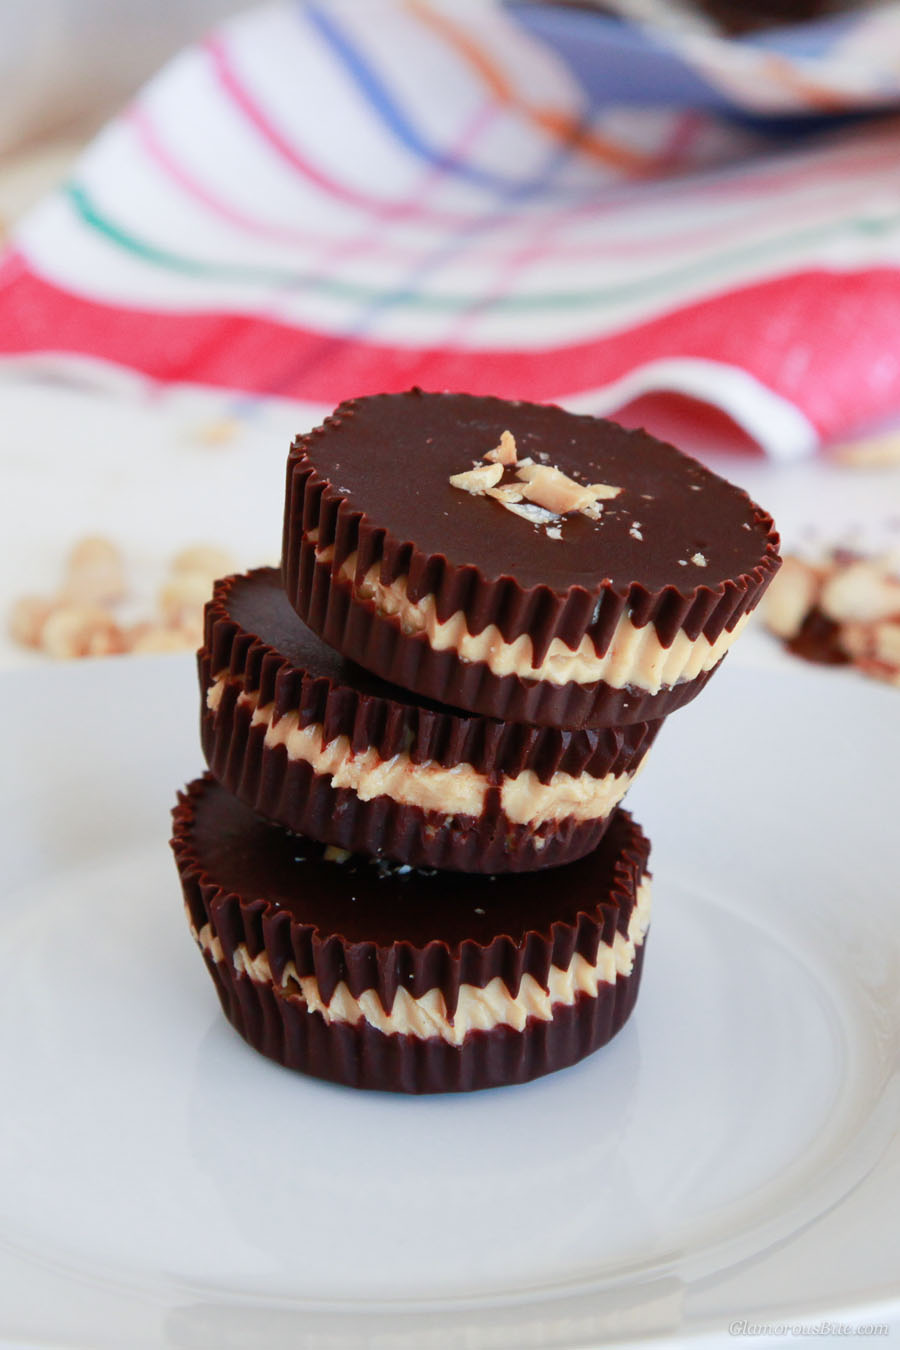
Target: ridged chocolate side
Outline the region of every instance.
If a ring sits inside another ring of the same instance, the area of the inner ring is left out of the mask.
[[[285,591],[298,616],[332,646],[378,676],[433,701],[451,704],[494,719],[584,730],[661,719],[694,699],[717,668],[650,693],[634,685],[618,688],[603,681],[558,684],[493,673],[485,662],[461,660],[452,649],[435,650],[423,633],[404,633],[397,618],[380,614],[372,601],[356,596],[350,584],[336,575],[343,561],[359,546],[356,582],[378,558],[378,533],[356,514],[337,512],[340,502],[307,471],[289,476],[283,566]],[[722,584],[721,593],[699,588],[693,597],[681,595],[670,586],[653,597],[638,587],[623,596],[607,589],[598,596],[575,588],[566,602],[535,594],[526,602],[511,582],[487,584],[473,580],[470,569],[438,569],[433,574],[442,619],[462,609],[474,634],[494,622],[507,641],[531,630],[536,660],[542,660],[553,637],[559,637],[574,650],[587,632],[601,657],[607,650],[623,615],[640,627],[652,622],[664,646],[670,646],[680,629],[694,641],[702,634],[712,642],[755,606],[778,565],[777,559],[760,568],[758,576]],[[316,558],[316,551],[333,542],[335,557],[326,563]],[[530,616],[537,626],[529,630],[523,616]]]
[[[556,772],[597,777],[635,772],[659,730],[660,721],[570,731],[560,726],[530,726],[459,711],[443,693],[434,701],[411,693],[403,680],[391,682],[373,677],[365,664],[342,659],[309,631],[296,638],[301,626],[284,592],[277,569],[264,568],[217,581],[204,615],[204,645],[198,657],[202,698],[214,678],[226,672],[245,692],[257,694],[260,705],[273,704],[275,717],[296,711],[300,725],[322,724],[326,742],[347,735],[354,753],[373,747],[384,760],[404,752],[416,763],[433,762],[447,768],[466,763],[493,782],[529,770],[546,784]],[[302,640],[302,653],[287,649]],[[329,642],[339,653],[340,643]]]
[[[198,932],[208,923],[230,962],[242,944],[254,958],[264,951],[277,984],[292,961],[298,977],[313,976],[326,1003],[342,981],[356,999],[367,989],[376,989],[383,1007],[390,1009],[399,986],[416,998],[439,988],[453,1016],[461,983],[483,987],[499,976],[514,998],[526,972],[546,988],[550,965],[566,969],[577,952],[593,965],[601,942],[611,944],[617,931],[626,933],[649,853],[649,842],[627,813],[618,810],[597,852],[554,872],[503,878],[418,873],[375,878],[375,870],[355,874],[344,864],[322,863],[322,847],[257,818],[207,775],[189,785],[176,804],[172,844],[192,924]],[[360,923],[377,929],[352,931]],[[233,884],[241,876],[241,894]]]
[[[254,1049],[290,1069],[353,1088],[417,1094],[467,1091],[523,1083],[571,1065],[602,1047],[621,1029],[634,1008],[640,984],[646,939],[637,951],[632,974],[600,987],[596,998],[580,994],[572,1006],[556,1006],[549,1022],[531,1018],[521,1032],[506,1026],[470,1032],[458,1048],[436,1037],[423,1040],[411,1035],[388,1035],[367,1024],[329,1024],[319,1012],[309,1012],[301,999],[279,995],[268,985],[259,983],[204,955],[225,1015],[239,1033]]]
[[[333,789],[330,776],[315,774],[307,761],[289,758],[284,745],[265,746],[266,727],[252,724],[252,708],[238,703],[239,684],[227,685],[216,714],[204,709],[201,718],[201,744],[209,767],[219,782],[259,814],[297,833],[354,852],[386,857],[412,866],[479,873],[516,872],[555,867],[584,856],[598,845],[613,814],[584,821],[569,817],[536,829],[510,821],[502,811],[500,789],[489,789],[481,816],[426,811],[382,795],[364,801],[350,788]]]
[[[628,727],[659,721],[694,699],[719,665],[691,680],[663,687],[654,695],[634,686],[615,687],[601,680],[585,685],[574,681],[559,685],[539,680],[524,680],[515,675],[497,676],[485,662],[461,661],[452,650],[438,651],[431,647],[423,633],[405,634],[396,619],[379,614],[371,601],[354,598],[350,586],[335,578],[327,565],[314,561],[312,544],[304,543],[301,548],[302,581],[294,597],[296,612],[329,643],[385,679],[415,689],[424,697],[468,707],[487,717],[544,728],[568,728],[574,732]],[[286,586],[290,594],[291,578],[286,575]]]
[[[671,452],[674,471],[703,473],[705,482],[717,484],[730,500],[745,503],[751,539],[758,539],[759,557],[753,565],[712,585],[699,584],[685,589],[675,566],[665,585],[652,590],[637,581],[617,586],[599,576],[596,585],[572,584],[560,589],[547,585],[521,586],[514,575],[487,577],[478,566],[453,564],[445,553],[424,553],[414,539],[396,537],[362,507],[352,505],[344,489],[319,472],[314,461],[318,448],[353,420],[358,406],[379,400],[355,400],[342,405],[322,425],[294,442],[287,462],[283,559],[289,598],[296,605],[309,583],[309,560],[300,561],[302,539],[315,529],[319,549],[333,547],[332,571],[337,572],[351,555],[356,555],[355,584],[377,564],[381,581],[389,585],[402,575],[408,577],[408,594],[413,603],[433,594],[438,618],[444,622],[460,610],[466,615],[468,630],[475,635],[494,623],[508,643],[528,633],[538,662],[542,662],[554,637],[574,650],[586,634],[601,657],[607,652],[620,619],[626,614],[638,628],[652,623],[666,648],[681,630],[693,641],[703,633],[711,642],[735,626],[743,613],[753,608],[780,565],[779,540],[770,516],[741,492],[672,449],[644,437],[647,443]],[[560,410],[529,405],[509,405],[508,425],[515,426],[520,410],[566,417]],[[505,520],[503,512],[484,521],[486,531]],[[442,397],[413,392],[426,402]],[[399,466],[395,473],[414,472],[414,466]],[[580,426],[584,418],[571,418],[572,426]],[[479,400],[486,405],[499,404],[499,400]]]

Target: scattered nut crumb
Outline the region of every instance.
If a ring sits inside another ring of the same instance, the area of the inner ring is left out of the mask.
[[[168,628],[152,624],[135,625],[127,634],[128,651],[138,654],[144,654],[179,651],[200,645],[202,638],[202,624],[199,632],[185,628]]]
[[[629,535],[633,538],[639,541],[643,541],[643,537],[640,526],[640,522],[634,520],[629,529]]]
[[[699,567],[707,567],[707,560],[701,552],[696,552],[690,557],[690,562]]]
[[[97,535],[78,540],[67,557],[61,589],[53,596],[24,595],[13,604],[9,616],[9,632],[16,642],[55,658],[76,658],[132,652],[143,653],[195,649],[202,641],[203,608],[211,593],[213,580],[234,570],[230,555],[210,545],[193,545],[179,552],[171,564],[169,578],[161,590],[158,616],[125,625],[115,611],[128,594],[124,560],[119,546]]]
[[[762,602],[760,611],[766,626],[796,654],[812,661],[851,664],[863,674],[900,686],[900,580],[897,557],[890,555],[866,558],[837,547],[824,558],[813,563],[788,554]]]
[[[197,573],[207,577],[212,581],[230,574],[235,567],[230,553],[211,545],[192,545],[176,554],[171,565],[171,573]]]
[[[900,581],[886,574],[877,561],[859,560],[833,571],[824,582],[819,598],[819,606],[826,616],[836,622],[852,621],[873,622],[890,617],[900,611]]]
[[[832,457],[840,463],[854,467],[879,467],[900,464],[900,433],[894,432],[865,438],[835,447],[832,452]]]
[[[99,536],[89,536],[76,543],[71,550],[65,565],[65,575],[60,595],[76,604],[110,605],[124,598],[126,591],[124,563],[121,550],[109,540]]]
[[[324,850],[323,855],[323,860],[341,863],[346,862],[351,856],[350,851],[344,849],[333,845],[327,845]]]
[[[798,558],[787,555],[761,601],[760,613],[765,623],[775,635],[784,640],[792,638],[799,632],[807,614],[812,607],[818,594],[820,578],[816,570]]]
[[[46,597],[26,595],[16,600],[9,614],[9,631],[12,638],[21,645],[33,648],[39,648],[41,644],[43,629],[47,620],[54,609],[54,602]]]
[[[556,540],[560,540],[562,537],[561,529],[559,525],[548,526],[545,531],[547,536]]]
[[[159,609],[165,621],[172,627],[176,627],[187,621],[203,607],[210,594],[210,579],[199,573],[187,572],[174,576],[164,584],[159,593]]]
[[[107,610],[95,605],[80,605],[73,604],[56,607],[44,623],[41,635],[41,649],[48,655],[58,659],[116,654],[125,651],[124,635]]]
[[[240,429],[240,422],[234,418],[222,417],[212,419],[199,425],[193,429],[192,439],[201,444],[211,446],[226,444],[234,439]]]
[[[499,445],[485,454],[483,458],[490,462],[499,463],[505,466],[515,465],[517,461],[517,449],[514,436],[510,431],[505,430],[501,433]]]

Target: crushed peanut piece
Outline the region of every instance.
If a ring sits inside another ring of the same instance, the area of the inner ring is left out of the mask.
[[[192,432],[192,439],[203,445],[214,446],[226,444],[234,440],[241,428],[241,424],[237,419],[228,417],[220,417],[211,419],[196,426]]]
[[[449,481],[452,486],[475,495],[481,495],[498,484],[503,474],[503,467],[502,463],[480,465],[470,470],[449,476]]]
[[[84,538],[74,545],[67,559],[61,598],[80,605],[101,605],[114,603],[122,599],[126,593],[124,562],[120,548],[102,536],[90,536]]]
[[[521,502],[523,499],[522,491],[515,485],[509,484],[488,489],[487,495],[499,501],[504,504],[511,502]]]
[[[198,573],[188,572],[173,577],[163,585],[159,594],[159,608],[167,626],[178,626],[189,623],[201,612],[210,594],[210,583],[208,578]]]
[[[690,559],[691,563],[699,567],[707,567],[707,560],[701,552],[695,552]]]
[[[41,646],[43,630],[47,620],[56,607],[55,603],[48,598],[30,595],[24,595],[15,602],[9,616],[9,635],[17,642],[25,647],[37,648]]]
[[[900,582],[885,574],[877,560],[861,560],[853,562],[832,574],[824,583],[818,604],[826,616],[836,622],[852,621],[873,622],[900,614]]]
[[[799,633],[808,612],[812,609],[818,594],[820,579],[816,570],[798,558],[787,556],[763,597],[760,613],[771,632],[783,640],[789,640]]]
[[[821,562],[811,563],[792,556],[785,557],[781,570],[764,598],[761,612],[769,630],[789,644],[792,651],[808,659],[833,663],[845,658],[862,674],[900,686],[900,578],[897,574],[898,559],[893,555],[866,558],[837,547]]]
[[[612,489],[604,485],[582,485],[557,468],[547,465],[521,465],[517,469],[517,476],[527,484],[523,491],[525,497],[546,509],[561,515],[581,511],[592,506],[603,496],[616,495],[619,489]]]
[[[173,574],[194,573],[203,575],[211,581],[230,574],[234,571],[234,563],[230,554],[224,550],[214,546],[201,544],[187,547],[174,556],[170,569]]]
[[[176,555],[161,596],[161,616],[124,626],[114,613],[118,603],[127,596],[124,562],[119,546],[102,537],[90,536],[75,543],[68,557],[63,585],[56,596],[23,596],[13,604],[9,616],[10,634],[17,642],[59,659],[136,652],[181,650],[201,645],[203,609],[215,577],[234,571],[231,557],[220,549],[206,545],[190,546]]]
[[[56,607],[44,623],[41,635],[41,649],[49,655],[58,659],[116,654],[125,651],[124,635],[107,610],[95,605],[71,605]]]
[[[879,467],[900,464],[900,432],[892,432],[866,438],[836,447],[832,452],[833,458],[843,464],[855,467]]]
[[[126,634],[127,649],[136,654],[150,654],[188,650],[199,646],[202,640],[202,633],[198,636],[197,632],[184,628],[171,628],[146,623],[137,625]]]
[[[514,436],[510,431],[505,430],[501,433],[499,445],[486,453],[483,457],[486,461],[497,463],[507,466],[515,465],[517,461],[517,449]]]

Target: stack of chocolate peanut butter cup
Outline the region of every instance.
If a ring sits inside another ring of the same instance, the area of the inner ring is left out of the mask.
[[[549,406],[414,390],[349,401],[290,449],[282,566],[220,580],[206,609],[204,646],[199,655],[202,745],[210,771],[179,796],[173,841],[190,923],[229,1019],[255,1049],[291,1068],[353,1086],[408,1092],[456,1091],[521,1082],[570,1064],[606,1043],[624,1025],[637,997],[649,920],[648,839],[620,803],[665,717],[701,691],[780,564],[771,519],[734,486],[648,434]]]

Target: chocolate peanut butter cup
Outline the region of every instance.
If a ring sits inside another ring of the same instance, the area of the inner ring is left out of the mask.
[[[191,929],[212,975],[227,1017],[255,1049],[288,1067],[355,1087],[407,1092],[459,1091],[525,1081],[573,1063],[608,1041],[624,1024],[636,1000],[649,917],[648,840],[626,812],[618,811],[597,851],[556,871],[552,885],[544,873],[463,879],[456,873],[420,870],[340,852],[264,821],[208,775],[190,785],[175,807],[173,846]]]
[[[295,441],[288,460],[283,563],[286,594],[302,619],[327,642],[370,671],[423,697],[496,718],[569,728],[607,726],[659,718],[694,698],[722,658],[780,564],[772,519],[739,490],[668,444],[610,422],[543,405],[414,390],[344,402],[319,428]]]
[[[596,845],[658,731],[659,721],[580,732],[504,723],[435,704],[382,681],[341,656],[302,624],[286,599],[277,570],[261,569],[218,582],[205,613],[205,643],[199,654],[202,744],[208,765],[222,783],[257,812],[297,833],[356,852],[385,856],[406,864],[478,872],[520,871],[559,865],[589,853]]]

